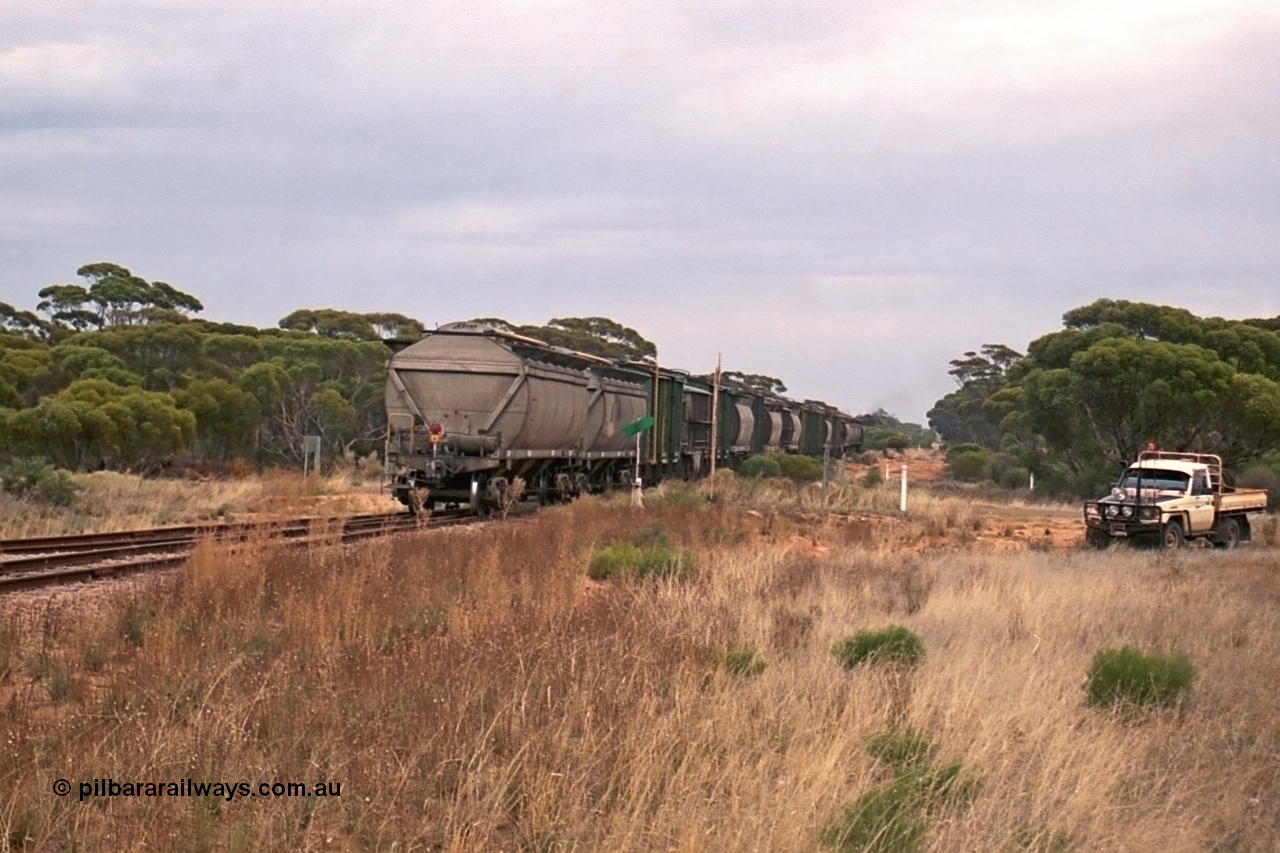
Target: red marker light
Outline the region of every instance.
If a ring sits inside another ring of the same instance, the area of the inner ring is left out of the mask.
[[[437,422],[432,422],[429,426],[429,432],[433,435],[439,435],[443,433],[443,428],[441,424]]]

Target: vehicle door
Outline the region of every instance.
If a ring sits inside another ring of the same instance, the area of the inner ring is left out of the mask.
[[[1191,493],[1190,507],[1188,511],[1189,528],[1187,532],[1193,535],[1211,531],[1215,524],[1215,509],[1213,491],[1209,481],[1207,471],[1199,470],[1193,476],[1190,489]]]

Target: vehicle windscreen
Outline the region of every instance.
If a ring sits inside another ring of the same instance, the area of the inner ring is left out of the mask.
[[[1190,481],[1190,475],[1182,472],[1157,469],[1142,469],[1141,474],[1141,487],[1145,490],[1151,489],[1163,491],[1171,491],[1186,492]],[[1136,489],[1139,485],[1138,469],[1129,469],[1119,484],[1120,489]]]

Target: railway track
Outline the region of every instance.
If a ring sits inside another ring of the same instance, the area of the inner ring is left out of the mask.
[[[344,518],[305,518],[274,522],[191,525],[79,535],[0,540],[0,593],[136,572],[172,568],[183,564],[199,542],[207,540],[230,544],[266,537],[303,544],[320,539],[333,540],[341,523],[340,539],[343,544],[398,532],[465,524],[475,517],[463,512],[441,512],[422,519],[407,513],[366,514]]]

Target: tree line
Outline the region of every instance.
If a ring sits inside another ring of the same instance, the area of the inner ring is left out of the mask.
[[[282,319],[274,330],[194,318],[204,307],[197,298],[166,283],[149,281],[114,263],[94,263],[76,270],[83,283],[51,285],[40,290],[34,313],[0,302],[0,458],[40,457],[68,470],[145,468],[177,456],[190,455],[221,463],[235,457],[262,464],[299,461],[305,435],[320,435],[328,453],[369,452],[383,433],[383,370],[388,353],[383,336],[421,336],[421,322],[395,313],[361,314],[328,309],[297,311]]]
[[[1050,490],[1090,494],[1111,483],[1119,469],[1150,444],[1169,450],[1218,453],[1229,467],[1280,468],[1280,318],[1233,320],[1199,317],[1184,309],[1122,300],[1102,299],[1065,313],[1062,329],[1031,340],[1024,355],[1003,344],[987,344],[949,362],[958,388],[937,401],[928,414],[929,423],[945,443],[988,452],[1014,461]]]
[[[320,435],[326,455],[375,452],[385,431],[384,368],[390,353],[384,340],[415,341],[425,333],[421,321],[395,312],[358,313],[332,309],[299,309],[282,318],[274,329],[197,319],[204,307],[198,298],[163,281],[148,281],[116,263],[100,262],[78,268],[79,284],[54,284],[40,290],[34,312],[0,302],[0,462],[35,457],[70,470],[153,468],[181,456],[219,464],[238,458],[257,465],[296,464],[302,459],[304,435]],[[606,318],[557,318],[542,326],[521,326],[493,318],[477,321],[557,345],[613,358],[656,358],[657,347],[634,330]]]

